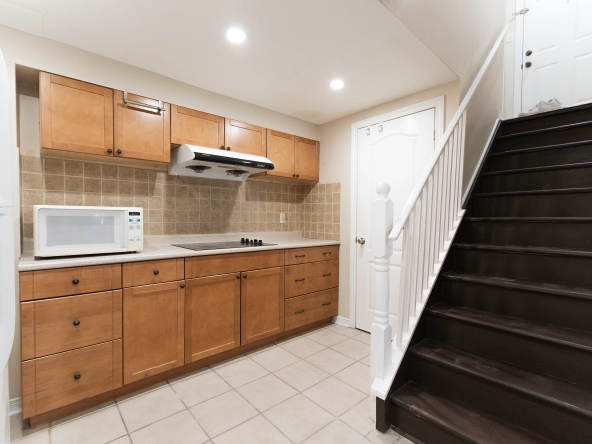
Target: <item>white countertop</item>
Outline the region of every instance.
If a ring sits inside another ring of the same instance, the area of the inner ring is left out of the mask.
[[[143,252],[133,253],[62,257],[57,258],[35,259],[31,251],[24,251],[18,265],[18,271],[30,271],[117,263],[132,262],[176,258],[258,251],[333,245],[339,245],[340,241],[310,239],[302,237],[300,232],[271,232],[267,233],[251,233],[229,234],[158,236],[145,236]],[[240,240],[241,237],[261,239],[265,242],[277,244],[272,246],[249,247],[214,250],[197,251],[171,246],[174,244],[215,242]]]

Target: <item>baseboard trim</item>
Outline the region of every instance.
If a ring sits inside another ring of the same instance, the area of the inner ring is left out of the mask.
[[[18,414],[22,412],[22,398],[15,398],[10,400],[9,401],[9,416],[13,416]]]
[[[349,319],[341,316],[335,316],[332,318],[332,322],[338,325],[340,325],[346,327],[350,327]]]

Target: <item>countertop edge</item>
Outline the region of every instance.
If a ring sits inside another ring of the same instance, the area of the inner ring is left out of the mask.
[[[243,253],[257,251],[263,251],[341,245],[340,241],[305,239],[287,242],[279,241],[277,245],[256,247],[198,251],[194,251],[166,244],[150,246],[140,253],[133,253],[106,255],[52,258],[35,260],[31,253],[22,256],[18,263],[18,271],[20,272],[68,268],[86,266],[148,261],[157,260],[226,254]]]

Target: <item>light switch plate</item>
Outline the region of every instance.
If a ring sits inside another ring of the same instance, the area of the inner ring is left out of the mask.
[[[285,213],[280,213],[280,222],[281,224],[285,223]]]

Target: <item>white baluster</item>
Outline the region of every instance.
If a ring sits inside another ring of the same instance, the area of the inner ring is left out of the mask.
[[[428,177],[426,206],[425,247],[426,249],[424,257],[424,265],[423,288],[427,289],[429,284],[429,278],[431,274],[431,270],[433,269],[432,257],[432,236],[433,214],[433,174]]]
[[[461,139],[460,148],[459,165],[458,174],[459,178],[458,189],[458,193],[459,197],[458,201],[457,218],[460,217],[460,213],[462,209],[462,202],[461,197],[463,194],[463,179],[464,157],[465,146],[466,122],[466,109],[462,115],[461,120],[459,124],[461,129],[461,134],[460,141]]]
[[[375,258],[375,299],[374,318],[371,327],[371,367],[372,379],[377,378],[384,379],[392,360],[391,349],[392,331],[389,321],[389,283],[390,261],[393,251],[393,243],[388,236],[393,227],[393,216],[394,210],[393,203],[388,196],[391,186],[383,182],[376,187],[378,196],[372,204],[372,251]]]

